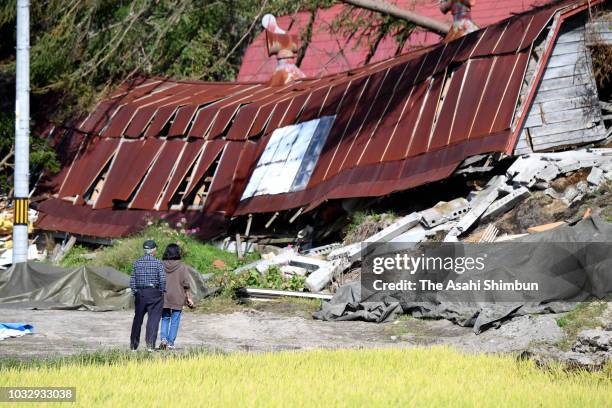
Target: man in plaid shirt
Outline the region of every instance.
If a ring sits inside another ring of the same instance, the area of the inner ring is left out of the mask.
[[[131,349],[135,350],[139,347],[141,328],[145,314],[148,314],[145,339],[146,339],[147,349],[151,352],[155,347],[159,323],[161,318],[163,305],[163,294],[166,290],[166,275],[163,264],[155,256],[157,253],[157,246],[155,242],[151,240],[146,240],[143,246],[145,255],[134,262],[130,281],[130,285],[132,292],[135,297],[135,312],[131,332]]]

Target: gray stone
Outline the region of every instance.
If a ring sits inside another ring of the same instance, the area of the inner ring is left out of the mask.
[[[606,357],[602,355],[592,354],[588,354],[570,351],[561,354],[559,358],[561,361],[569,365],[587,369],[600,367],[604,365],[606,361]]]
[[[589,330],[585,330],[579,333],[572,350],[576,352],[589,353],[604,352],[608,352],[612,351],[612,332],[600,329],[591,329]]]

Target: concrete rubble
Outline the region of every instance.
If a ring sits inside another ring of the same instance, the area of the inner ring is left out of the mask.
[[[528,234],[503,235],[498,237],[499,232],[493,221],[504,215],[530,196],[533,190],[542,190],[547,194],[570,205],[596,189],[606,180],[612,179],[612,149],[602,149],[587,149],[565,152],[529,154],[518,157],[508,168],[505,174],[493,176],[484,187],[472,192],[466,197],[459,197],[448,202],[442,201],[430,208],[401,217],[392,224],[361,242],[347,245],[336,243],[306,250],[300,253],[294,248],[284,249],[261,260],[239,268],[236,272],[252,268],[265,275],[270,266],[278,266],[286,277],[297,275],[306,276],[305,289],[312,292],[320,292],[326,289],[334,279],[360,260],[365,243],[406,242],[422,242],[443,232],[445,242],[458,241],[479,223],[490,223],[480,242],[506,241],[522,237]],[[591,169],[587,180],[569,186],[562,192],[557,192],[550,184],[557,178],[581,169]],[[473,173],[470,169],[489,168],[491,157],[481,156],[471,161],[465,161],[461,167],[462,173]],[[486,157],[487,164],[481,164]]]

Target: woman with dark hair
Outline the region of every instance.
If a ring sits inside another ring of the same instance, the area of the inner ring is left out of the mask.
[[[180,247],[176,244],[169,244],[164,252],[162,261],[166,272],[166,291],[164,295],[164,302],[161,321],[160,338],[161,340],[160,349],[175,349],[174,345],[178,332],[183,305],[187,304],[189,307],[193,307],[193,302],[191,298],[189,272],[185,264],[181,263],[181,252]]]

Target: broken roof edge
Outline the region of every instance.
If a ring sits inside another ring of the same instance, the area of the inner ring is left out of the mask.
[[[581,2],[567,5],[558,9],[553,16],[553,21],[552,25],[549,29],[549,36],[545,39],[546,43],[544,53],[537,67],[533,82],[528,85],[529,89],[526,100],[519,108],[521,111],[518,121],[512,125],[512,131],[506,147],[504,153],[512,155],[519,141],[519,135],[525,123],[528,113],[537,92],[538,86],[546,69],[547,63],[551,55],[562,25],[566,20],[592,7],[606,2],[608,0],[584,0]],[[568,0],[559,0],[559,3],[568,3]],[[545,7],[543,6],[537,9]]]

